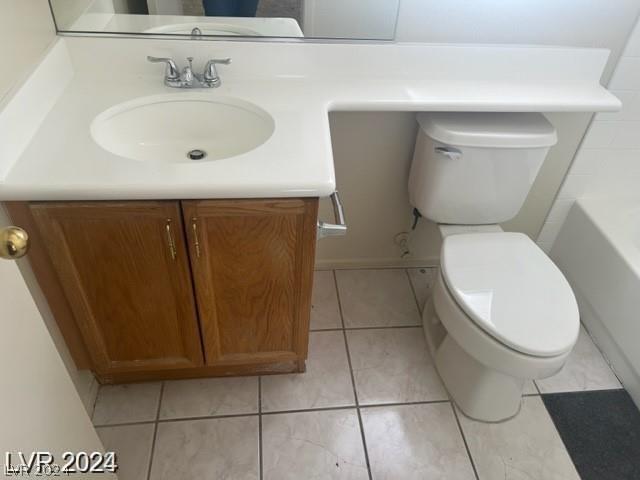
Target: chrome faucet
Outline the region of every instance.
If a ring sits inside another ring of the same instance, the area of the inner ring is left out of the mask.
[[[148,61],[154,63],[166,63],[164,84],[173,88],[215,88],[221,86],[221,80],[217,70],[216,65],[221,64],[227,65],[231,63],[231,58],[219,59],[212,59],[208,61],[202,74],[194,73],[192,65],[193,57],[187,57],[189,65],[184,67],[180,72],[174,60],[170,58],[163,58],[147,56]]]

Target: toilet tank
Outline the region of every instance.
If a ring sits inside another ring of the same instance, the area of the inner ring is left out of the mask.
[[[409,190],[410,202],[425,217],[437,223],[471,225],[500,223],[513,218],[521,208],[528,193],[550,148],[557,142],[556,130],[542,114],[538,113],[421,113],[416,117],[420,126],[409,178]]]

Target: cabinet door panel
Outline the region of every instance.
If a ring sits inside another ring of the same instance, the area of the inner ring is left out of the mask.
[[[310,302],[314,262],[318,199],[276,199],[272,200],[227,200],[183,201],[183,208],[202,330],[206,362],[210,365],[304,361],[307,355]]]
[[[203,364],[202,353],[180,211],[178,202],[74,202],[64,203],[31,203],[32,214],[46,244],[48,252],[86,343],[97,373],[108,373],[190,367]]]

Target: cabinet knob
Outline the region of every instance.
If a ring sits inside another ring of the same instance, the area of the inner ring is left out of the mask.
[[[27,254],[29,247],[29,237],[26,231],[21,228],[13,226],[0,229],[0,258],[8,260],[13,260],[21,258]]]

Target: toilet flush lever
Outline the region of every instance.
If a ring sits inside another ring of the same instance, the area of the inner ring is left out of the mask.
[[[331,224],[323,221],[319,221],[317,227],[317,238],[319,239],[331,236],[341,236],[347,234],[347,227],[344,214],[344,210],[337,191],[330,196],[332,202],[336,224]]]
[[[441,155],[443,155],[447,157],[452,160],[458,160],[463,157],[462,156],[462,152],[459,150],[453,148],[445,147],[436,147],[435,152]]]

